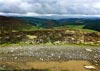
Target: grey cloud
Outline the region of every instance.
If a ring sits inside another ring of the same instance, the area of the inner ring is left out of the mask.
[[[100,2],[99,0],[93,1],[95,0],[0,0],[0,12],[7,13],[14,13],[23,14],[31,12],[40,14],[87,14],[94,15],[99,14],[100,16]]]

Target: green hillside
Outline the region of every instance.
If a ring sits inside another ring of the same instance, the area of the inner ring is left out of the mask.
[[[0,32],[4,33],[7,32],[11,32],[24,31],[28,31],[39,30],[54,29],[79,29],[89,31],[100,31],[100,24],[99,19],[91,19],[77,18],[71,18],[58,20],[46,19],[41,18],[27,17],[10,17],[0,16]]]
[[[98,18],[68,18],[56,20],[52,19],[39,18],[31,17],[15,17],[15,18],[23,20],[28,23],[34,26],[43,28],[47,29],[56,28],[54,27],[59,28],[63,28],[61,27],[65,28],[78,29],[87,29],[91,30],[100,31],[100,20],[99,22],[100,19]]]
[[[13,17],[8,17],[0,16],[0,33],[14,32],[23,31],[30,31],[39,29],[43,29],[38,27],[37,27],[31,24],[29,24],[26,22],[20,19],[12,18]]]

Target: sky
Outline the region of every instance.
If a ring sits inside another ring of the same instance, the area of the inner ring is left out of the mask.
[[[52,14],[55,15],[100,15],[100,0],[0,0],[0,15],[23,15],[30,16],[34,15],[32,16],[46,15],[51,16]]]

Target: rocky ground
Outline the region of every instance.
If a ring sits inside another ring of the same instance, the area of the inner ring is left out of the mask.
[[[30,46],[18,46],[0,47],[0,65],[1,69],[4,68],[9,68],[9,63],[7,66],[6,64],[7,62],[11,63],[10,62],[22,63],[29,62],[38,62],[36,61],[43,62],[65,62],[70,60],[74,60],[78,61],[81,60],[88,61],[92,64],[97,67],[97,70],[94,71],[100,71],[100,48],[95,46],[75,46],[77,45],[73,46],[75,45],[70,46],[66,45],[67,46],[62,45],[46,46],[40,45],[42,46],[37,45],[33,46],[32,45]]]

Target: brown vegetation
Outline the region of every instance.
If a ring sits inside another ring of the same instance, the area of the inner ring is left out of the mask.
[[[66,29],[60,30],[61,29],[57,30],[57,29],[55,30],[43,30],[29,31],[15,32],[0,34],[0,43],[5,43],[9,42],[12,43],[16,43],[21,42],[29,44],[44,44],[48,43],[55,44],[64,44],[68,43],[81,44],[88,44],[95,45],[93,44],[100,45],[100,33],[98,32],[88,32],[80,30],[64,30]]]

